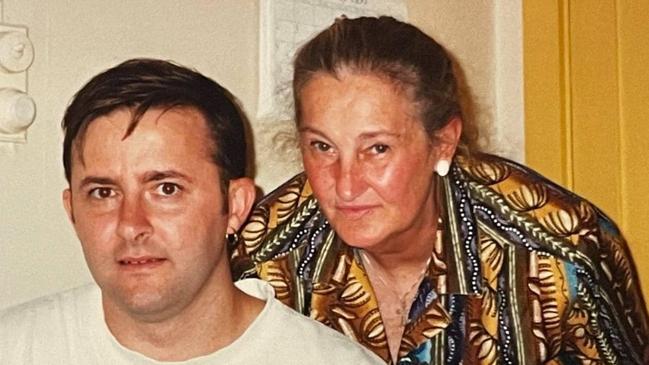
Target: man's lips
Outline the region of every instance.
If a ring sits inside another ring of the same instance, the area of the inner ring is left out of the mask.
[[[166,260],[165,258],[144,256],[142,257],[125,257],[118,260],[118,262],[122,267],[132,269],[147,269],[154,268],[164,263]]]

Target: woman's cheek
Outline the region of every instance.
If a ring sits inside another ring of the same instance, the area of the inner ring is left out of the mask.
[[[381,190],[395,188],[400,188],[395,182],[399,177],[399,173],[398,166],[391,164],[382,163],[380,164],[374,164],[364,169],[364,173],[367,181],[377,190]]]
[[[335,202],[336,198],[335,194],[336,194],[335,184],[336,182],[334,172],[332,166],[328,166],[316,163],[304,161],[304,168],[311,187],[316,198],[322,203],[331,202]]]

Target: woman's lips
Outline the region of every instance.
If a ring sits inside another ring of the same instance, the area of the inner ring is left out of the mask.
[[[335,209],[338,212],[347,217],[351,219],[356,219],[364,216],[370,213],[379,206],[375,205],[337,205]]]

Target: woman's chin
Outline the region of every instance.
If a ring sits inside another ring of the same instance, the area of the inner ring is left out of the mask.
[[[355,248],[371,250],[371,249],[381,245],[382,240],[375,234],[371,234],[365,231],[361,232],[355,229],[336,229],[336,232],[341,239],[348,245]]]

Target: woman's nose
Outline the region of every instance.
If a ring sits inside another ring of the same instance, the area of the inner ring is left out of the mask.
[[[352,201],[362,194],[366,190],[367,186],[366,182],[364,181],[362,167],[356,160],[351,160],[349,161],[341,161],[338,165],[336,180],[336,192],[339,198],[343,201]]]

